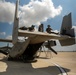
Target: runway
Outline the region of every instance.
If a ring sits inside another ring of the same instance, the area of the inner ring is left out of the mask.
[[[76,66],[75,68],[76,62],[76,52],[58,52],[58,55],[54,55],[52,52],[51,57],[50,59],[50,55],[49,57],[50,53],[48,54],[47,59],[44,52],[43,52],[41,53],[39,58],[37,58],[37,62],[27,63],[20,62],[16,61],[7,61],[7,57],[5,55],[1,54],[0,55],[0,75],[76,75]]]

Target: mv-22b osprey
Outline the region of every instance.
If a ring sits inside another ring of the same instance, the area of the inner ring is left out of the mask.
[[[60,34],[56,34],[52,33],[51,34],[43,32],[32,32],[24,30],[20,30],[18,27],[19,23],[18,12],[19,0],[16,2],[15,16],[14,19],[13,33],[12,36],[12,40],[6,39],[0,39],[1,42],[12,42],[13,43],[13,47],[12,48],[8,54],[8,56],[9,54],[8,59],[13,59],[20,58],[25,61],[28,60],[33,60],[35,57],[35,55],[41,46],[44,42],[50,39],[50,40],[54,39],[59,40],[59,41],[62,46],[66,46],[75,44],[75,36],[74,29],[72,28],[71,13],[63,17],[62,26],[61,27]],[[19,36],[24,37],[29,37],[23,42],[19,42],[18,37]],[[49,47],[51,48],[51,46],[55,46],[55,44],[56,46],[55,41],[50,41],[50,46]],[[55,54],[57,54],[57,52],[55,50],[51,49]]]

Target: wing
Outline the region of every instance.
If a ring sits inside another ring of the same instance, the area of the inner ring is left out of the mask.
[[[63,35],[51,34],[44,32],[33,32],[20,30],[18,32],[18,36],[27,37],[28,37],[32,40],[30,40],[30,44],[34,44],[44,42],[47,40],[52,39],[62,40],[69,39],[73,39],[73,37],[71,37]],[[0,42],[11,42],[12,44],[12,39],[0,39]]]
[[[68,36],[64,36],[53,34],[51,34],[43,32],[32,32],[20,30],[18,32],[18,36],[22,36],[31,38],[30,43],[30,44],[34,44],[43,42],[50,39],[56,39],[61,40],[71,38]]]

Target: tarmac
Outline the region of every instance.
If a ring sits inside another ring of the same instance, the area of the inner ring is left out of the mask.
[[[40,52],[42,53],[38,53],[39,57],[40,58],[36,58],[37,62],[26,63],[19,61],[9,61],[7,60],[7,56],[4,55],[0,53],[0,75],[76,75],[76,52],[58,52],[58,55],[56,55],[51,52],[45,52],[47,53],[43,52]]]

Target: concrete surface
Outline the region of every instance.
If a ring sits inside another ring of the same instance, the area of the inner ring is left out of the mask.
[[[0,55],[0,75],[61,75],[61,72],[60,71],[55,64],[56,64],[60,65],[64,70],[65,68],[65,72],[66,71],[68,75],[76,75],[76,52],[58,52],[58,55],[54,55],[53,53],[51,54],[50,51],[47,55],[47,58],[44,52],[43,52],[41,53],[39,58],[37,58],[37,62],[28,63],[24,63],[19,61],[20,62],[16,61],[7,61],[7,57],[5,55],[1,54]],[[51,56],[51,59],[50,57]]]
[[[64,68],[68,75],[76,75],[76,52],[59,52],[58,55],[53,55],[53,58],[50,60],[58,64],[62,67]]]

